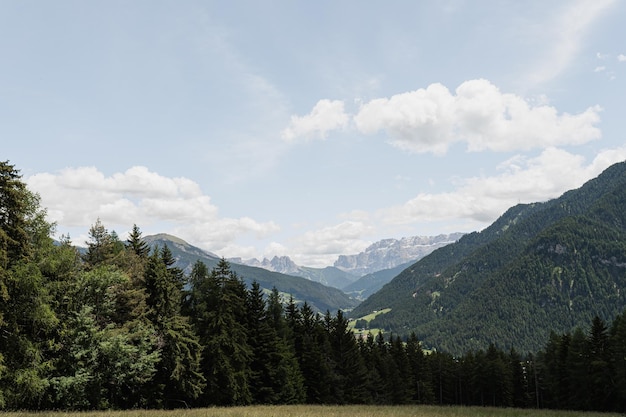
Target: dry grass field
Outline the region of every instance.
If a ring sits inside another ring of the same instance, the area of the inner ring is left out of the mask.
[[[295,406],[260,406],[221,408],[162,410],[107,411],[97,412],[14,412],[0,413],[0,417],[572,417],[576,416],[593,417],[616,417],[620,414],[593,413],[547,410],[517,409],[509,409],[482,407],[448,407],[426,406],[318,406],[299,405]]]

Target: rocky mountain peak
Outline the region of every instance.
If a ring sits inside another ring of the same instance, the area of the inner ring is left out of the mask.
[[[390,269],[402,264],[412,261],[416,261],[429,254],[433,251],[441,247],[457,241],[464,233],[454,233],[452,234],[443,234],[435,236],[422,236],[404,237],[400,239],[395,239],[391,238],[378,241],[369,246],[362,253],[351,255],[340,255],[334,265],[337,268],[358,275],[363,275],[386,269]]]

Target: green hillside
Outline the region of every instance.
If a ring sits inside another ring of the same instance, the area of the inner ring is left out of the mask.
[[[354,310],[352,316],[362,316],[373,310],[392,308],[391,312],[372,320],[371,325],[399,334],[415,331],[426,345],[453,352],[462,352],[472,349],[484,349],[491,343],[505,349],[511,347],[524,351],[537,350],[551,331],[564,332],[587,323],[596,314],[606,321],[611,320],[626,307],[626,163],[619,163],[609,168],[598,177],[576,190],[569,191],[559,198],[547,202],[514,206],[483,232],[466,235],[456,243],[439,249],[408,268]]]
[[[262,289],[270,291],[275,287],[282,293],[291,295],[296,302],[306,302],[315,309],[321,312],[343,310],[350,310],[359,302],[350,297],[340,290],[304,278],[292,276],[270,271],[260,268],[233,263],[230,268],[235,272],[249,285],[254,281],[258,282]],[[159,234],[151,236],[147,236],[143,239],[151,245],[168,246],[176,260],[176,266],[189,273],[194,263],[200,259],[209,269],[216,267],[220,259],[217,255],[208,252],[189,244],[183,240],[166,234]]]

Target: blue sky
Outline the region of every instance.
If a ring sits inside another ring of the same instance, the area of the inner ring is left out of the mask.
[[[258,257],[289,254],[299,265],[320,266],[332,264],[338,254],[358,253],[371,243],[384,238],[482,230],[512,205],[554,198],[594,177],[611,164],[626,159],[625,125],[626,91],[626,3],[615,0],[519,1],[227,1],[24,1],[0,1],[0,158],[16,165],[32,190],[38,192],[59,234],[67,234],[80,245],[97,219],[124,238],[135,222],[145,234],[168,232],[221,256]]]

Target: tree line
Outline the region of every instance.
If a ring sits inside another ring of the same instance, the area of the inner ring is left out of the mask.
[[[301,305],[277,291],[264,291],[256,282],[248,287],[223,258],[211,271],[200,261],[186,274],[178,268],[168,246],[149,248],[136,224],[124,242],[98,220],[90,227],[86,251],[80,252],[66,235],[58,242],[53,241],[54,225],[47,222],[37,195],[29,191],[15,168],[7,162],[0,162],[0,409],[56,409],[73,410],[194,407],[260,404],[452,404],[624,411],[626,404],[626,315],[618,317],[609,327],[597,317],[590,322],[590,330],[550,336],[542,352],[522,355],[514,350],[505,352],[492,345],[487,349],[468,352],[460,357],[437,351],[424,351],[415,333],[406,338],[383,333],[356,338],[343,311],[318,313],[305,302]]]

